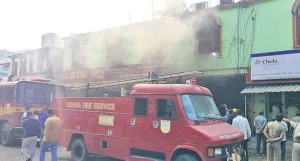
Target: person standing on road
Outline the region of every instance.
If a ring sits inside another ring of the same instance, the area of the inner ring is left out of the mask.
[[[281,159],[281,149],[280,151],[281,140],[283,139],[284,135],[284,130],[281,124],[280,124],[283,118],[283,115],[281,114],[277,114],[276,116],[276,120],[268,123],[267,124],[264,130],[264,134],[267,140],[267,161],[280,161]]]
[[[238,109],[237,112],[237,117],[234,118],[232,124],[234,127],[242,131],[244,135],[243,148],[245,151],[246,152],[245,161],[248,161],[248,148],[247,143],[248,141],[251,137],[251,130],[248,120],[244,117],[242,116],[243,112],[241,109]]]
[[[21,119],[21,123],[23,123],[27,118],[27,112],[29,112],[31,107],[29,106],[25,106],[25,111],[22,116]]]
[[[261,142],[263,145],[262,154],[265,155],[266,155],[266,139],[263,133],[264,128],[267,123],[267,120],[265,116],[264,115],[264,111],[262,110],[260,111],[259,112],[259,116],[256,117],[254,121],[254,126],[256,130],[257,143],[256,146],[256,153],[258,157],[261,153],[260,154],[261,146]]]
[[[49,107],[47,106],[46,106],[43,111],[39,118],[39,120],[41,124],[41,134],[40,139],[42,140],[44,136],[45,124],[46,121],[48,117],[47,111]]]
[[[282,140],[281,141],[281,160],[283,161],[285,160],[286,148],[286,144],[287,140],[286,138],[288,130],[288,126],[286,122],[285,121],[281,121],[281,124],[284,129],[284,136]]]
[[[25,154],[26,160],[27,161],[32,161],[33,157],[34,158],[36,146],[37,144],[37,139],[40,129],[40,122],[34,118],[32,112],[27,112],[27,118],[23,123],[24,133],[24,137],[22,141],[22,145],[21,149],[24,156]]]
[[[45,154],[47,150],[48,149],[50,148],[52,156],[52,161],[57,161],[57,151],[59,138],[59,134],[61,123],[61,119],[56,116],[55,115],[53,110],[52,109],[48,109],[47,112],[48,116],[49,116],[45,123],[45,128],[43,140],[41,144],[40,155],[40,161],[45,161]]]
[[[293,142],[292,155],[292,161],[299,161],[300,159],[300,123],[283,118],[285,119],[282,120],[288,123],[290,123],[291,127],[295,128],[294,129],[293,138],[294,144]]]
[[[39,114],[37,110],[34,110],[33,113],[35,119],[39,120]]]
[[[229,112],[228,117],[226,122],[231,125],[232,125],[233,120],[236,116],[236,114],[233,109],[230,109]]]

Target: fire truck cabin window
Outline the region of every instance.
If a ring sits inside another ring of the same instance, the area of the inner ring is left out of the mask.
[[[220,117],[220,114],[216,105],[212,97],[210,96],[198,94],[183,94],[185,95],[181,95],[182,102],[184,109],[187,118],[191,120],[198,120],[206,118]]]
[[[10,103],[14,102],[14,88],[10,87],[9,88],[5,88],[4,91],[3,95],[4,99],[5,102],[9,102]]]
[[[156,104],[156,117],[159,118],[166,120],[175,119],[177,118],[177,116],[173,100],[171,99],[157,99]]]
[[[145,98],[135,98],[134,101],[134,115],[139,116],[147,116],[148,106],[148,100]]]
[[[17,103],[22,104],[28,104],[47,105],[51,103],[52,98],[57,97],[63,97],[65,94],[65,89],[63,86],[59,86],[51,84],[46,83],[34,82],[21,82],[17,84],[16,99]]]

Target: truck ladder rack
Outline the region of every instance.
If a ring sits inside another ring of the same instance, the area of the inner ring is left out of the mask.
[[[96,84],[90,83],[86,86],[78,87],[75,89],[82,88],[95,88],[108,87],[117,86],[121,86],[129,84],[132,84],[145,83],[149,82],[149,77],[138,77],[140,78],[126,79],[127,80],[114,81],[100,84]],[[165,81],[169,79],[179,78],[192,76],[199,75],[203,75],[204,73],[205,72],[197,71],[190,71],[188,72],[181,72],[171,73],[167,74],[159,75],[157,81]],[[73,87],[72,89],[74,89]]]

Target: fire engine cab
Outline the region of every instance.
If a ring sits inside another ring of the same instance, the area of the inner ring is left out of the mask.
[[[114,158],[129,161],[148,161],[152,160],[173,161],[219,161],[227,159],[229,153],[240,150],[240,143],[243,139],[243,133],[230,125],[224,122],[215,104],[212,94],[209,89],[195,85],[195,79],[191,79],[192,84],[137,84],[132,87],[129,97],[74,98],[54,98],[51,107],[55,109],[56,113],[62,120],[61,135],[60,144],[70,150],[73,161],[85,161],[92,155]]]
[[[22,117],[26,106],[30,107],[30,111],[36,110],[41,112],[43,108],[51,103],[53,97],[63,97],[65,94],[65,87],[60,85],[53,84],[51,80],[40,78],[32,77],[28,77],[24,80],[5,82],[0,82],[0,136],[0,140],[2,145],[8,146],[18,139],[22,139],[24,132],[22,126]]]

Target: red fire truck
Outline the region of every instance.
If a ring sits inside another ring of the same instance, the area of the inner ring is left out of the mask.
[[[50,104],[53,97],[60,97],[65,95],[65,87],[53,84],[50,80],[31,77],[27,77],[25,81],[0,82],[0,125],[1,131],[0,135],[2,145],[8,146],[12,143],[17,139],[23,138],[23,130],[21,122],[21,118],[25,110],[25,106],[29,106],[31,107],[30,111],[36,110],[41,111],[43,107]]]
[[[178,161],[219,161],[228,159],[228,154],[234,151],[238,153],[242,151],[240,143],[243,139],[243,133],[230,125],[223,121],[214,102],[211,92],[207,88],[190,84],[138,84],[133,86],[129,97],[75,98],[55,98],[51,104],[62,121],[60,144],[70,150],[73,161],[84,161],[92,155],[95,155],[129,161],[146,161],[155,160]]]

